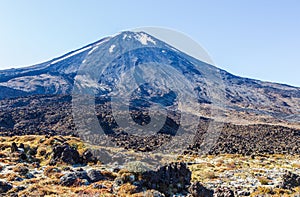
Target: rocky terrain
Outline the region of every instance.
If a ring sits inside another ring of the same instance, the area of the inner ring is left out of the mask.
[[[145,163],[136,161],[123,166],[103,165],[100,159],[92,155],[91,150],[98,147],[84,143],[78,138],[66,136],[41,136],[28,135],[26,136],[2,137],[0,143],[0,192],[4,196],[175,196],[189,196],[193,197],[206,196],[298,196],[300,191],[300,169],[299,156],[292,156],[275,154],[271,155],[264,154],[252,156],[248,156],[224,154],[213,156],[180,156],[173,162],[160,167],[155,170],[150,170]]]
[[[150,152],[160,145],[173,138],[169,133],[160,133],[147,139],[122,133],[113,133],[107,132],[107,136],[120,148],[109,149],[110,155],[97,154],[97,150],[108,147],[98,146],[96,138],[88,144],[77,137],[76,128],[72,117],[70,96],[45,96],[32,96],[13,99],[1,100],[0,123],[1,128],[0,181],[0,190],[4,196],[78,196],[82,195],[99,196],[171,196],[175,194],[187,196],[279,196],[297,196],[299,192],[299,183],[300,165],[299,160],[300,134],[299,130],[287,127],[264,124],[244,125],[237,125],[230,123],[224,124],[218,140],[207,155],[199,155],[203,133],[211,121],[207,118],[201,118],[197,134],[188,147],[168,166],[161,166],[156,170],[150,170],[144,163],[132,162],[125,166],[110,163],[111,157],[120,153],[122,149],[128,150],[125,157],[129,157],[135,152]],[[106,124],[107,131],[113,131],[116,126],[110,112],[102,109],[108,108],[106,103],[98,102],[97,109],[99,121]]]
[[[44,96],[34,96],[12,99],[0,100],[0,127],[2,136],[27,135],[69,135],[78,136],[72,115],[71,96]],[[215,146],[211,148],[209,154],[241,154],[245,155],[258,154],[300,154],[300,130],[287,127],[264,124],[242,125],[237,125],[230,123],[225,123]],[[150,136],[148,140],[138,136],[132,136],[120,132],[118,127],[109,109],[108,104],[99,102],[96,106],[97,117],[99,121],[103,126],[104,130],[111,139],[121,147],[134,150],[143,151],[150,151],[161,145],[167,140],[172,140],[170,133],[173,127],[176,127],[176,120],[172,121],[171,116],[170,118],[168,130],[154,136]],[[206,132],[211,119],[203,118],[200,121],[199,126],[194,138],[185,152],[187,154],[197,153],[201,148],[202,137]],[[97,138],[93,138],[91,144],[98,144]]]

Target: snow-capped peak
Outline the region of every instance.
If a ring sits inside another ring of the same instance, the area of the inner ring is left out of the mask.
[[[137,40],[141,42],[141,44],[146,45],[148,45],[148,42],[150,42],[154,44],[155,45],[156,45],[156,41],[154,40],[148,35],[142,32],[140,33],[136,33],[136,35],[134,36]]]

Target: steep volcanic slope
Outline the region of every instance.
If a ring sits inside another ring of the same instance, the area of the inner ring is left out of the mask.
[[[0,136],[31,135],[76,135],[76,126],[73,121],[72,110],[71,96],[63,95],[43,95],[45,96],[38,95],[34,96],[0,100]],[[212,154],[229,153],[249,154],[259,153],[280,154],[300,154],[300,130],[279,126],[262,124],[246,125],[237,125],[225,123],[216,144],[212,147],[209,153]],[[151,151],[158,145],[162,144],[166,140],[171,138],[167,135],[161,135],[157,137],[149,136],[144,140],[143,136],[130,138],[128,135],[120,135],[114,136],[110,139],[120,146],[129,149],[141,151]],[[201,144],[204,135],[210,122],[209,119],[203,118],[199,120],[200,126],[195,136],[193,141],[189,142],[186,153],[196,152],[201,149]],[[96,115],[102,122],[104,127],[111,128],[115,126],[113,116],[106,114],[107,105],[97,101],[96,110]],[[99,144],[96,138],[88,140],[94,144]]]
[[[224,121],[231,121],[236,123],[261,122],[277,123],[287,125],[298,125],[300,121],[299,117],[300,111],[300,88],[285,85],[266,82],[239,77],[193,58],[187,55],[150,35],[143,32],[123,32],[112,37],[107,37],[103,39],[50,61],[40,64],[25,68],[4,70],[0,71],[0,99],[23,96],[34,95],[48,95],[71,94],[75,83],[77,88],[91,88],[95,90],[98,95],[109,94],[114,94],[113,89],[121,83],[131,78],[124,80],[124,73],[129,72],[133,69],[140,69],[139,73],[150,80],[150,84],[142,94],[146,95],[145,99],[153,99],[157,91],[152,92],[153,95],[149,94],[152,89],[162,88],[161,84],[169,83],[174,86],[180,85],[178,90],[185,94],[191,93],[188,89],[180,87],[183,83],[176,73],[180,73],[189,83],[194,90],[199,102],[209,108],[210,106],[220,102],[222,103],[221,107],[224,113],[228,118]],[[210,89],[216,85],[220,85],[218,100],[211,101],[210,93]],[[82,78],[84,72],[92,72],[96,71],[91,80]],[[155,66],[160,66],[161,73],[154,73],[149,69]],[[164,74],[168,74],[175,77],[171,78],[157,77]],[[201,115],[210,116],[204,112]],[[162,92],[166,94],[171,92]]]

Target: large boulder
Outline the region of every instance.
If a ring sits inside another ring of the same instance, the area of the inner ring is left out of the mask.
[[[87,172],[84,170],[80,169],[79,171],[73,172],[77,178],[83,180],[84,179],[88,181],[90,181],[90,179]]]
[[[17,152],[18,151],[18,147],[16,143],[14,141],[11,145],[11,153]]]
[[[90,150],[86,150],[82,155],[82,162],[85,163],[92,163],[96,164],[98,162],[97,158],[93,156],[93,154]]]
[[[194,182],[196,183],[192,183],[188,190],[192,197],[213,197],[213,192],[214,194],[213,190],[208,189],[205,187],[199,182]]]
[[[99,170],[92,169],[88,171],[87,174],[87,175],[92,183],[97,182],[101,180],[104,180],[105,178]]]
[[[0,193],[5,193],[12,189],[14,187],[12,185],[6,182],[2,181],[0,181]]]
[[[300,185],[300,176],[289,171],[286,171],[282,176],[282,181],[280,185],[279,186],[280,188],[287,189],[291,189],[297,187],[299,187]]]
[[[75,184],[76,182],[81,183],[85,180],[85,184],[88,184],[100,181],[100,180],[104,180],[105,178],[99,170],[91,169],[87,172],[84,170],[80,170],[66,174],[60,178],[60,184],[64,186],[71,186]]]
[[[58,162],[62,162],[73,165],[76,164],[82,163],[82,161],[80,155],[76,149],[72,147],[71,148],[68,144],[64,144],[62,145],[58,145],[53,148],[53,156],[52,156],[50,164],[54,165],[54,164]]]
[[[163,193],[167,196],[172,196],[177,193],[187,193],[186,188],[187,185],[190,185],[191,176],[191,172],[187,167],[185,163],[170,163],[170,164],[160,167],[158,170],[154,171],[150,171],[143,173],[144,186],[149,189],[153,189],[159,191]]]
[[[69,173],[65,175],[60,178],[60,184],[63,186],[72,186],[76,181],[78,177],[77,177],[75,173]]]

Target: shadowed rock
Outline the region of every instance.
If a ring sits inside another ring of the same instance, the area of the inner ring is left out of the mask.
[[[57,162],[64,162],[72,165],[81,163],[81,158],[77,150],[76,150],[72,147],[71,147],[67,144],[63,144],[65,145],[58,145],[53,148],[53,156],[51,159],[50,164],[54,165]]]
[[[189,192],[192,196],[193,197],[212,197],[213,195],[213,190],[208,189],[205,187],[199,182],[196,182],[194,183],[190,186],[188,190]]]
[[[13,188],[12,185],[6,182],[2,181],[0,181],[0,193],[5,193],[12,189]]]
[[[300,176],[289,171],[286,171],[284,175],[283,173],[282,179],[282,183],[280,185],[281,188],[286,189],[291,189],[297,187],[299,187],[300,185]]]
[[[176,193],[187,193],[186,188],[186,186],[190,184],[191,176],[191,172],[187,167],[185,163],[171,163],[167,165],[162,167],[161,167],[156,171],[151,171],[143,173],[143,178],[144,184],[147,188],[152,189],[159,191],[163,193],[167,196],[171,196]]]

